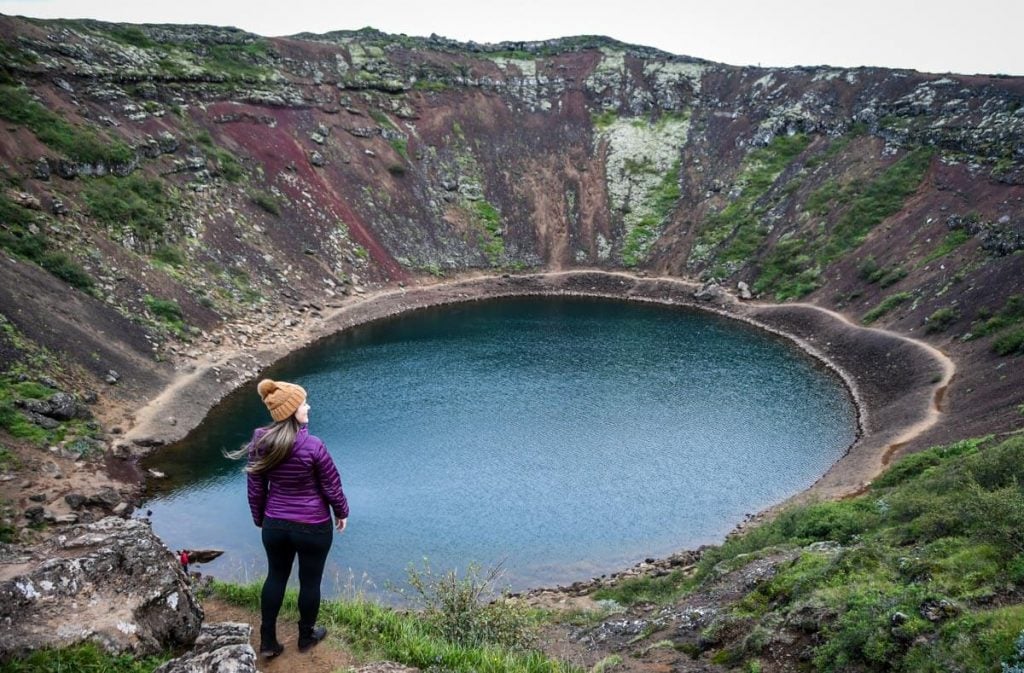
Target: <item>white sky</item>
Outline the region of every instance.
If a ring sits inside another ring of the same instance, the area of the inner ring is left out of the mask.
[[[593,0],[513,0],[500,4],[483,0],[399,0],[381,1],[279,0],[272,2],[225,0],[0,0],[0,13],[50,18],[88,18],[131,23],[192,23],[235,26],[265,36],[280,36],[306,31],[318,33],[369,26],[391,33],[427,36],[433,33],[464,41],[491,42],[540,39],[581,34],[607,35],[622,41],[731,64],[873,66],[909,68],[931,72],[1024,74],[1024,0],[860,0],[840,2],[825,0]]]

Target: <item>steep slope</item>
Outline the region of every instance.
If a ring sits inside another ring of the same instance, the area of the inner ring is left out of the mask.
[[[496,46],[387,35],[370,30],[268,39],[227,28],[152,25],[138,26],[0,17],[0,155],[5,189],[0,204],[0,304],[7,432],[20,422],[13,407],[15,378],[47,375],[73,390],[103,390],[98,411],[108,427],[159,392],[202,351],[218,344],[259,347],[261,330],[284,330],[344,295],[476,273],[595,268],[747,284],[766,301],[809,301],[860,321],[922,337],[952,355],[960,369],[942,404],[946,419],[908,449],[1017,425],[1024,396],[1024,254],[1024,78],[942,75],[874,68],[737,68],[590,36]]]

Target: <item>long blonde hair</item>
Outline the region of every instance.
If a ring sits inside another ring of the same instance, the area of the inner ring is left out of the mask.
[[[263,474],[273,469],[282,462],[291,454],[297,434],[301,426],[293,414],[286,419],[272,423],[260,437],[254,441],[233,452],[226,452],[225,455],[233,459],[249,458],[249,462],[244,469],[245,473],[256,474]]]

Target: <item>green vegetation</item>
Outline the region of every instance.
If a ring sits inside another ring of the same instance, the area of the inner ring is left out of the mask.
[[[758,634],[778,628],[778,623],[808,624],[808,629],[822,633],[812,652],[814,670],[830,673],[853,670],[889,672],[999,671],[1001,663],[1021,661],[1024,650],[1016,645],[1024,626],[1024,607],[1016,602],[1024,575],[1024,436],[1018,435],[996,444],[990,437],[967,440],[913,454],[890,467],[862,497],[790,507],[773,520],[706,552],[693,578],[679,577],[674,586],[658,592],[667,600],[707,585],[724,572],[742,567],[757,558],[785,552],[797,555],[792,562],[782,562],[774,576],[748,593],[717,624],[739,619],[747,622],[745,646],[756,652]],[[723,659],[752,654],[726,649],[712,655]],[[823,548],[808,548],[812,542],[837,543]],[[710,639],[717,627],[714,622],[706,632]]]
[[[157,298],[147,294],[144,298],[144,302],[148,310],[155,315],[157,319],[169,327],[176,333],[180,335],[184,332],[185,327],[183,313],[178,303],[174,300],[165,300]]]
[[[5,250],[18,257],[31,261],[76,288],[86,292],[90,292],[94,284],[92,278],[79,264],[63,253],[53,251],[49,242],[43,235],[30,233],[30,227],[35,223],[35,217],[30,211],[11,202],[5,196],[0,196],[0,219],[6,226],[0,229],[0,248]]]
[[[765,258],[758,278],[753,288],[756,293],[772,293],[778,301],[801,297],[820,287],[822,270],[843,255],[861,245],[875,226],[901,209],[904,201],[918,189],[930,164],[934,152],[933,148],[918,148],[892,165],[865,187],[855,184],[849,185],[843,197],[848,199],[848,206],[831,228],[823,228],[803,239],[794,239],[787,245],[778,244]]]
[[[971,326],[971,332],[965,338],[974,339],[996,333],[1024,322],[1024,294],[1014,294],[1007,297],[1007,302],[992,315],[991,309],[983,309],[978,311],[978,322]],[[1000,354],[1008,355],[1015,350],[1014,342],[1019,342],[1021,329],[996,340],[1001,344],[997,348],[994,342],[991,347]]]
[[[876,262],[872,256],[868,256],[861,264],[858,268],[858,274],[861,279],[868,283],[878,283],[882,288],[886,288],[898,282],[907,276],[908,272],[900,266],[890,268],[880,267]]]
[[[777,136],[766,146],[753,151],[745,158],[739,174],[738,183],[741,187],[740,195],[722,210],[707,217],[702,225],[696,244],[710,262],[739,264],[747,261],[762,244],[769,231],[767,225],[762,224],[761,219],[768,211],[772,204],[760,203],[779,177],[795,158],[803,152],[810,142],[810,138],[802,133],[791,136]],[[717,276],[728,275],[728,271],[720,266],[713,273]]]
[[[692,585],[686,581],[686,575],[677,570],[671,573],[660,577],[639,577],[626,579],[612,586],[599,589],[591,596],[597,600],[611,600],[622,605],[635,605],[641,603],[666,603],[686,592]]]
[[[164,244],[157,247],[153,254],[154,259],[173,267],[185,266],[187,260],[183,251],[178,247],[168,244]]]
[[[381,126],[386,128],[397,129],[395,125],[387,115],[382,111],[372,107],[369,111],[369,116]]]
[[[930,253],[922,260],[922,265],[927,264],[950,253],[957,248],[970,240],[971,236],[965,229],[957,229],[948,233],[941,243]]]
[[[806,163],[807,168],[815,168],[841,153],[854,139],[867,133],[868,129],[867,125],[861,122],[856,122],[846,134],[830,143],[825,151],[809,159]]]
[[[266,212],[280,218],[281,212],[281,207],[276,196],[268,192],[258,190],[252,192],[250,196],[253,202],[260,208]]]
[[[835,179],[826,181],[821,187],[810,194],[804,205],[804,210],[814,215],[821,217],[827,216],[835,207],[849,203],[857,194],[863,184],[859,181],[854,181],[845,185],[841,185]]]
[[[90,643],[68,648],[37,651],[22,659],[11,660],[0,664],[0,673],[150,673],[166,661],[170,659],[170,655],[139,658],[131,654],[114,655],[108,653],[99,645]]]
[[[629,230],[622,251],[623,264],[628,267],[634,267],[640,262],[647,249],[657,236],[658,229],[672,211],[680,197],[681,192],[679,183],[681,163],[678,159],[663,176],[659,184],[648,196],[652,212],[646,215]]]
[[[165,192],[163,182],[158,179],[148,179],[136,174],[124,178],[106,177],[89,180],[84,191],[85,200],[92,215],[99,221],[115,229],[126,228],[132,232],[144,243],[152,244],[160,240],[164,233],[166,221],[171,211],[172,201]]]
[[[1024,328],[1017,328],[997,338],[993,343],[992,350],[1000,355],[1024,354]]]
[[[573,673],[573,669],[531,649],[533,615],[521,605],[501,597],[493,603],[485,602],[493,595],[490,583],[495,577],[472,569],[461,579],[453,573],[435,576],[426,571],[409,570],[413,593],[420,598],[421,612],[398,611],[362,599],[325,601],[321,606],[320,619],[332,633],[341,633],[347,643],[361,653],[388,659],[425,670],[442,670],[454,673]],[[212,588],[217,597],[258,612],[260,584],[233,585],[215,581]],[[283,617],[297,617],[296,593],[290,590],[285,598]]]
[[[926,320],[926,333],[931,333],[944,331],[954,322],[960,317],[959,311],[951,307],[945,307],[935,310]]]
[[[52,396],[56,391],[34,382],[19,382],[9,377],[2,377],[0,381],[0,427],[7,431],[13,437],[30,441],[41,446],[56,438],[60,433],[56,431],[48,431],[33,423],[16,408],[16,401],[22,399],[34,399],[45,400]]]
[[[591,668],[589,673],[604,673],[624,663],[621,655],[609,655],[600,660]]]
[[[125,165],[135,160],[135,152],[131,147],[119,141],[111,141],[92,129],[70,125],[60,116],[33,100],[26,89],[7,85],[0,85],[0,118],[28,128],[43,143],[73,160],[90,164]]]
[[[413,86],[413,89],[421,91],[440,92],[447,90],[450,86],[448,84],[442,81],[426,79],[417,79]]]
[[[407,139],[401,138],[395,138],[390,141],[390,145],[403,159],[408,160],[408,143]]]
[[[609,128],[618,118],[618,113],[614,110],[604,110],[600,112],[591,112],[591,121],[594,128],[599,131],[603,131]]]
[[[0,444],[0,471],[5,471],[17,468],[20,464],[18,458],[4,445]]]
[[[145,34],[139,27],[131,25],[117,25],[105,31],[105,35],[121,43],[145,49],[151,49],[158,45]]]
[[[909,292],[899,292],[891,295],[887,297],[874,308],[867,312],[862,319],[862,323],[866,325],[874,322],[897,306],[911,299],[913,295]]]
[[[420,617],[443,639],[462,645],[476,647],[492,643],[522,650],[530,646],[535,638],[535,625],[525,605],[502,598],[490,602],[494,585],[500,575],[500,565],[486,571],[471,563],[461,578],[454,570],[436,576],[425,560],[421,570],[411,566],[407,571],[414,602],[421,610]]]
[[[222,44],[210,45],[206,47],[204,67],[210,71],[217,72],[235,79],[250,80],[258,80],[273,73],[269,67],[269,43],[263,40],[256,40],[250,43],[240,44]]]
[[[244,171],[242,165],[229,151],[218,148],[213,148],[211,153],[216,162],[216,172],[227,181],[233,183],[237,183],[241,181],[244,176]]]
[[[491,265],[498,265],[505,251],[503,238],[500,212],[491,204],[485,200],[473,201],[472,211],[480,228],[480,243],[483,251]]]

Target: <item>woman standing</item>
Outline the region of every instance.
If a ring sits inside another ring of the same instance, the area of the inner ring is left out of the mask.
[[[268,571],[261,595],[260,655],[267,658],[279,655],[285,647],[277,641],[276,624],[294,559],[298,557],[299,592],[298,605],[300,615],[298,649],[303,653],[326,637],[326,628],[316,625],[320,604],[320,590],[323,571],[332,542],[331,510],[335,518],[334,528],[340,533],[346,528],[349,510],[337,468],[322,441],[307,431],[309,408],[306,391],[298,385],[265,379],[258,384],[258,391],[274,422],[256,430],[249,444],[231,455],[236,458],[247,457],[247,493],[253,521],[262,531],[262,541],[267,555]]]

